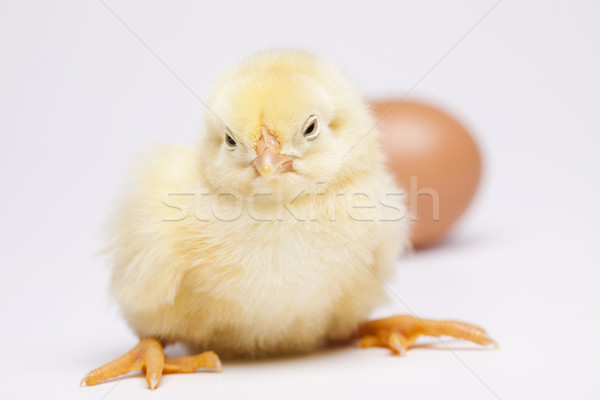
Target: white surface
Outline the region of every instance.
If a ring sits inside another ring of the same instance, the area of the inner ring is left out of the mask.
[[[415,313],[428,317],[467,319],[485,326],[502,344],[500,351],[482,350],[461,342],[447,341],[454,353],[441,346],[411,350],[406,358],[391,357],[386,350],[337,349],[299,358],[224,365],[223,374],[167,375],[158,391],[150,393],[138,377],[87,388],[77,387],[83,373],[123,353],[136,342],[106,295],[108,272],[103,259],[94,255],[101,245],[98,231],[133,156],[152,140],[193,144],[201,125],[201,104],[99,1],[25,2],[3,0],[0,6],[0,171],[2,182],[0,277],[0,388],[3,398],[110,399],[139,398],[299,397],[360,398],[367,394],[398,398],[597,398],[600,388],[600,312],[598,245],[599,233],[600,65],[600,35],[598,2],[503,1],[436,65],[439,60],[493,6],[493,1],[423,2],[413,5],[371,1],[359,6],[339,6],[307,1],[288,6],[253,1],[243,5],[191,2],[108,2],[112,9],[202,98],[217,71],[256,50],[277,46],[300,47],[316,51],[336,61],[367,95],[402,94],[418,82],[410,97],[439,103],[464,121],[476,135],[486,158],[485,181],[474,206],[446,245],[402,259],[392,289]],[[379,315],[409,311],[396,298]]]

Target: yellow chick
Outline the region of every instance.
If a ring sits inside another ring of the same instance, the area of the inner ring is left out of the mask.
[[[377,137],[376,123],[361,96],[334,65],[310,54],[294,51],[278,51],[259,53],[223,73],[208,99],[204,135],[197,149],[171,145],[158,146],[141,163],[129,192],[123,196],[111,222],[112,234],[110,248],[113,258],[112,291],[127,321],[140,338],[139,344],[125,355],[87,374],[81,383],[90,385],[143,367],[151,390],[157,386],[163,373],[192,372],[201,368],[220,372],[221,362],[218,355],[226,357],[261,357],[311,351],[323,343],[357,338],[362,346],[384,346],[402,355],[420,335],[450,335],[483,344],[493,343],[480,327],[452,321],[431,321],[403,315],[367,323],[369,313],[385,299],[383,281],[391,276],[397,256],[409,247],[409,224],[401,191],[387,171]],[[163,345],[181,342],[200,355],[171,359],[163,354]]]

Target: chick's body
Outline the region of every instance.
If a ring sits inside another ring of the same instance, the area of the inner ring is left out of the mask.
[[[348,338],[384,298],[382,282],[392,271],[397,254],[408,244],[408,228],[400,193],[386,169],[375,131],[370,133],[375,123],[360,96],[337,70],[327,62],[305,53],[284,51],[259,54],[227,71],[218,81],[209,100],[204,137],[197,149],[171,145],[157,146],[140,164],[131,189],[121,200],[112,222],[111,250],[114,260],[111,288],[129,324],[141,338],[155,337],[166,343],[181,342],[197,350],[213,350],[225,357],[278,355],[310,350],[324,340]],[[259,153],[257,142],[267,134],[278,142],[282,154],[290,155],[292,171],[263,177],[251,164]],[[302,130],[307,118],[319,121],[310,129]]]

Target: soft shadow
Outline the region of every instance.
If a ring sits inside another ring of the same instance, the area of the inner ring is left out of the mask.
[[[282,356],[274,356],[262,358],[250,359],[230,359],[224,360],[224,364],[232,366],[261,365],[275,365],[286,364],[299,361],[305,361],[311,359],[325,359],[348,350],[349,346],[333,345],[335,346],[327,346],[308,353],[295,354]]]
[[[415,254],[419,255],[421,254],[426,255],[436,253],[453,251],[458,250],[462,250],[479,247],[483,246],[497,239],[488,233],[481,233],[477,234],[470,234],[466,235],[460,234],[451,234],[440,241],[426,246],[415,248]]]

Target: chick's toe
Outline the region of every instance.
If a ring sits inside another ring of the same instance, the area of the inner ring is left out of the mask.
[[[164,355],[163,348],[159,341],[155,339],[148,338],[142,340],[131,350],[124,355],[86,374],[81,381],[81,385],[92,386],[112,378],[135,371],[142,369],[144,371],[149,388],[153,391],[159,384],[163,373],[190,373],[200,369],[207,371],[217,372],[221,372],[221,361],[215,352],[208,351],[195,356],[186,356],[178,358],[169,358]]]
[[[464,339],[482,345],[493,345],[498,348],[497,343],[489,337],[483,329],[475,325],[463,322],[423,319],[407,315],[400,315],[387,318],[369,321],[362,324],[359,331],[359,347],[382,347],[389,348],[394,354],[405,355],[407,351],[421,335],[438,337],[443,336],[449,336],[460,339]]]

